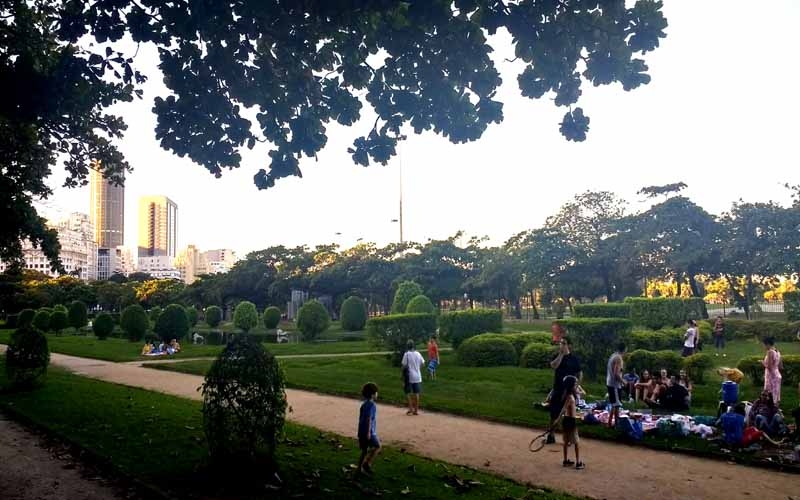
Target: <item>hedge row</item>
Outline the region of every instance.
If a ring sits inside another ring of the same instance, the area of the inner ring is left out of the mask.
[[[392,362],[397,365],[400,361],[408,340],[412,340],[416,343],[423,341],[436,332],[436,316],[432,314],[396,314],[373,318],[367,321],[366,328],[367,335],[371,342],[376,345],[392,351]]]
[[[654,373],[666,368],[670,376],[677,375],[680,369],[685,369],[691,380],[700,383],[704,381],[705,372],[712,368],[713,364],[711,357],[707,354],[700,353],[684,358],[674,351],[669,350],[653,351],[640,349],[624,354],[625,369],[635,369],[640,375],[644,369]]]
[[[707,310],[703,299],[695,297],[689,298],[657,298],[627,297],[624,302],[630,306],[630,318],[634,324],[641,325],[656,330],[665,327],[679,327],[689,319],[697,319],[708,318]]]
[[[800,355],[782,355],[783,368],[781,369],[782,381],[782,385],[788,385],[792,388],[800,383]],[[738,362],[737,367],[740,370],[757,385],[763,384],[764,380],[764,367],[762,364],[763,356],[753,356],[743,358]]]
[[[478,367],[501,366],[506,365],[516,365],[518,357],[515,349],[510,341],[500,336],[492,335],[488,336],[480,335],[468,339],[460,345],[457,351],[457,362],[463,366]]]
[[[630,336],[632,325],[630,320],[619,318],[578,318],[572,319],[555,320],[555,323],[561,326],[572,341],[572,350],[576,352],[583,362],[584,369],[589,376],[593,376],[605,370],[606,361],[619,343],[627,340]]]
[[[452,344],[453,348],[458,348],[460,344],[468,338],[484,333],[502,331],[502,311],[493,309],[475,309],[471,310],[450,312],[442,314],[439,318],[439,332],[441,337]]]
[[[769,337],[773,337],[778,341],[787,342],[797,340],[797,334],[800,329],[800,321],[791,322],[760,320],[746,320],[724,319],[725,335],[727,340],[754,338],[763,339]]]
[[[588,318],[629,318],[631,310],[630,304],[624,303],[594,303],[592,304],[576,304],[573,308],[575,317]]]
[[[482,334],[473,338],[497,338],[505,340],[512,344],[518,357],[521,355],[526,346],[532,343],[539,343],[549,345],[551,342],[551,334],[544,332],[528,332],[524,333],[494,333]]]
[[[527,345],[521,353],[519,365],[524,368],[545,369],[550,369],[549,363],[558,355],[559,347],[543,343],[532,343]]]

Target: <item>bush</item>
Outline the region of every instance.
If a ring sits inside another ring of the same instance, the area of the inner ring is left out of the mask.
[[[405,312],[409,314],[436,314],[436,308],[427,296],[423,295],[417,295],[410,300],[408,304]]]
[[[172,339],[180,340],[188,335],[189,331],[189,323],[184,308],[178,304],[169,304],[159,316],[158,320],[155,326],[154,331],[164,342],[168,342]]]
[[[53,312],[50,317],[50,329],[58,335],[68,326],[68,317],[66,312],[62,310],[58,309]]]
[[[399,285],[394,297],[393,303],[391,309],[391,314],[405,314],[409,302],[415,297],[423,294],[423,290],[416,282],[410,281],[404,281]]]
[[[233,320],[235,327],[246,333],[250,330],[258,325],[258,315],[256,307],[252,302],[246,301],[242,301],[235,308]]]
[[[34,387],[39,379],[46,374],[50,358],[47,340],[42,332],[28,324],[20,327],[12,333],[6,353],[6,373],[12,387],[16,389],[29,389]]]
[[[274,470],[274,455],[278,439],[284,425],[287,405],[283,372],[274,356],[248,335],[239,335],[229,343],[211,367],[202,386],[203,402],[203,425],[212,462],[228,471],[249,475],[256,472],[263,474],[263,468]]]
[[[450,312],[440,315],[439,320],[439,329],[441,337],[452,344],[453,348],[458,348],[463,341],[470,337],[484,333],[502,331],[502,312],[494,309],[475,309],[471,310]]]
[[[364,329],[366,322],[368,318],[366,301],[356,296],[349,296],[342,304],[340,310],[340,320],[343,331],[360,331]]]
[[[531,343],[524,348],[520,357],[520,366],[524,368],[545,369],[550,369],[549,363],[558,355],[559,347],[541,343]]]
[[[88,323],[88,313],[86,305],[80,301],[74,301],[69,305],[68,315],[69,325],[77,330],[84,328]]]
[[[514,347],[518,357],[522,354],[523,350],[531,343],[537,343],[549,345],[551,344],[551,334],[544,332],[527,332],[525,333],[506,333],[494,334],[495,333],[482,334],[476,337],[487,338],[500,338],[509,341]]]
[[[679,370],[683,367],[683,359],[677,352],[671,351],[649,351],[638,349],[624,355],[625,369],[634,369],[641,374],[643,370],[647,370],[651,373],[655,373],[662,369],[667,369],[669,376],[678,375]]]
[[[576,317],[613,318],[629,318],[631,308],[630,304],[622,303],[599,303],[595,304],[576,304],[573,308],[575,318]]]
[[[120,325],[126,336],[130,341],[135,342],[142,341],[150,326],[149,318],[143,308],[139,304],[129,306],[124,309],[121,315]]]
[[[324,306],[316,300],[309,300],[302,306],[298,312],[297,321],[298,328],[302,334],[304,340],[313,340],[320,334],[327,330],[330,324],[330,317]]]
[[[684,338],[684,333],[678,329],[666,329],[657,331],[633,331],[629,337],[629,350],[641,349],[651,351],[676,349],[680,349],[683,344]]]
[[[751,356],[740,359],[736,367],[743,372],[755,385],[760,386],[764,384],[764,368],[762,364],[763,356]],[[800,355],[782,355],[781,359],[783,364],[781,371],[782,379],[782,385],[795,386],[800,383]]]
[[[221,345],[225,343],[224,333],[220,330],[211,330],[205,334],[205,340],[208,345]]]
[[[58,304],[53,307],[53,312],[59,311],[65,313],[63,314],[68,315],[68,311],[67,307],[62,304]]]
[[[518,357],[513,345],[508,340],[495,336],[489,337],[477,336],[468,339],[461,344],[457,351],[457,359],[459,364],[464,366],[481,367],[513,365],[517,364]]]
[[[558,320],[554,322],[564,329],[572,342],[572,349],[578,355],[587,374],[592,376],[605,371],[607,360],[618,344],[625,341],[629,338],[631,330],[631,320],[619,318],[578,318]]]
[[[411,340],[418,343],[430,337],[436,330],[436,317],[431,314],[398,314],[372,318],[366,322],[367,336],[374,345],[384,348],[392,352],[391,358],[393,364],[399,365],[406,348],[407,341]]]
[[[8,314],[6,318],[5,328],[10,329],[14,329],[18,326],[18,322],[19,314]]]
[[[784,308],[788,321],[800,321],[800,291],[783,292]]]
[[[152,307],[149,312],[149,318],[153,325],[157,324],[159,318],[163,311],[161,307],[158,306]]]
[[[40,309],[35,314],[32,324],[33,326],[43,332],[49,331],[50,320],[51,314],[48,310]]]
[[[726,339],[744,339],[755,338],[761,340],[768,337],[774,337],[776,341],[787,342],[795,341],[798,330],[800,330],[800,321],[796,322],[792,322],[757,320],[748,320],[724,319],[725,333]]]
[[[100,340],[104,340],[113,333],[114,327],[114,321],[110,314],[103,312],[98,315],[93,321],[92,328],[95,336]]]
[[[210,328],[215,328],[221,323],[222,319],[222,309],[217,306],[209,306],[205,311],[205,321]]]
[[[185,308],[185,312],[187,319],[190,328],[196,326],[198,322],[199,318],[199,314],[197,310],[194,306],[190,306]]]
[[[263,320],[265,328],[270,329],[275,329],[279,325],[281,318],[281,313],[280,309],[274,306],[271,306],[266,308],[263,314]]]
[[[710,355],[702,353],[697,353],[683,359],[683,367],[691,380],[697,383],[703,383],[704,381],[705,372],[713,367],[713,362]]]
[[[24,309],[18,314],[17,327],[23,327],[32,325],[36,312],[32,309]]]
[[[630,318],[634,324],[641,325],[651,329],[656,330],[666,327],[676,327],[685,323],[686,318],[684,306],[682,300],[678,298],[655,298],[627,297],[624,302],[630,305]]]

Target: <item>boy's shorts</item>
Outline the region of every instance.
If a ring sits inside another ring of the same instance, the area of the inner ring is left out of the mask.
[[[421,384],[419,383],[409,383],[405,384],[404,389],[405,394],[420,394],[421,390]]]
[[[372,436],[368,438],[363,438],[359,437],[359,446],[361,450],[366,450],[371,448],[375,449],[381,447],[380,442],[377,436]]]
[[[619,388],[611,386],[607,386],[609,404],[613,407],[622,407],[620,400],[619,393]]]
[[[438,360],[429,360],[428,365],[428,371],[432,373],[434,373],[436,370],[438,366]]]

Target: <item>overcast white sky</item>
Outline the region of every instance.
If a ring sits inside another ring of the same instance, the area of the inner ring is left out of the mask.
[[[505,122],[490,128],[478,142],[457,146],[432,133],[411,137],[402,146],[405,240],[444,238],[463,228],[469,235],[488,235],[495,244],[520,231],[539,226],[574,194],[588,190],[611,190],[641,208],[636,192],[641,186],[683,181],[690,186],[684,193],[712,213],[722,213],[736,200],[789,202],[783,182],[800,183],[799,153],[800,75],[797,52],[800,44],[800,0],[766,0],[756,3],[743,0],[666,0],[665,12],[670,26],[660,48],[645,57],[653,82],[629,93],[618,84],[599,88],[584,87],[580,104],[591,119],[589,138],[583,143],[567,142],[557,130],[564,111],[547,99],[535,101],[520,96],[516,80],[521,64],[502,61],[514,57],[509,38],[494,38],[495,58],[504,80],[500,95],[504,105]],[[376,165],[366,168],[354,165],[346,151],[354,138],[368,132],[372,120],[368,116],[354,127],[329,126],[328,146],[319,155],[319,161],[302,160],[303,178],[281,179],[273,189],[258,192],[251,180],[257,169],[267,166],[266,148],[243,151],[243,166],[216,179],[203,168],[161,149],[154,138],[155,116],[150,113],[154,96],[167,94],[156,68],[157,56],[153,49],[142,47],[135,64],[150,76],[144,100],[124,105],[120,111],[130,127],[120,147],[135,170],[126,181],[126,245],[136,247],[138,197],[149,194],[165,194],[179,206],[179,247],[194,244],[202,249],[232,248],[241,254],[281,243],[288,246],[334,242],[351,247],[358,238],[383,244],[398,240],[398,226],[390,221],[398,216],[398,159],[386,167]],[[48,203],[52,210],[88,212],[89,189],[58,189]],[[53,187],[63,182],[63,170],[54,168]]]

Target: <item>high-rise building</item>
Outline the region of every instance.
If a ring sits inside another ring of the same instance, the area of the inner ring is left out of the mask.
[[[191,284],[200,276],[207,274],[215,274],[228,272],[238,260],[234,251],[230,249],[219,249],[200,252],[195,245],[190,245],[180,253],[174,261],[175,267],[179,270],[182,281],[187,284]]]
[[[90,209],[89,218],[94,227],[94,239],[99,248],[114,248],[124,244],[124,187],[115,185],[103,177],[102,173],[93,168],[90,173]]]
[[[151,257],[176,257],[177,251],[177,204],[165,196],[146,196],[139,199],[139,219],[138,258]]]
[[[120,274],[126,276],[134,271],[134,262],[133,262],[130,249],[122,246],[118,246],[114,248],[98,248],[97,275],[97,280],[106,280],[115,274]]]

